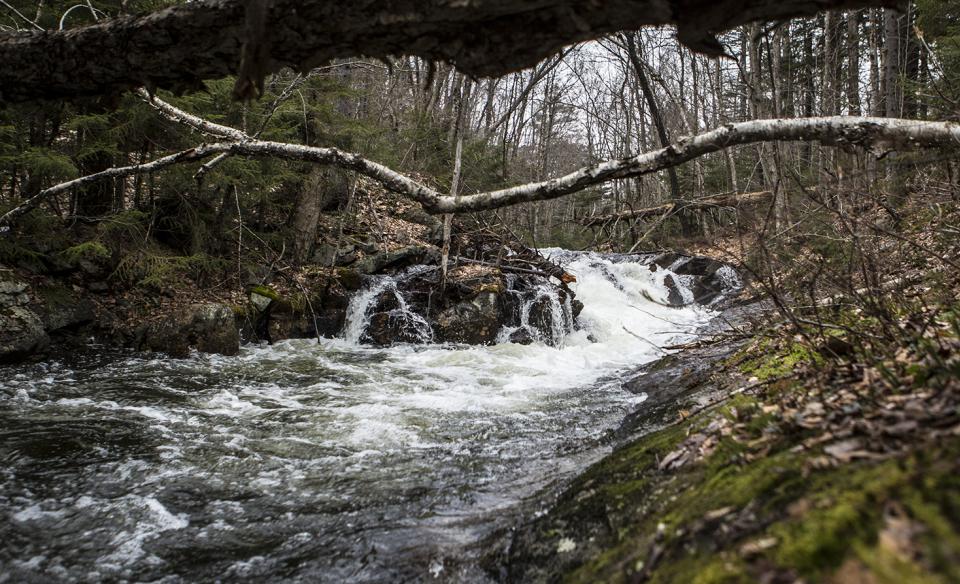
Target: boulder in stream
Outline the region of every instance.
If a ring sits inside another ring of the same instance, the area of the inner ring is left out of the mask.
[[[481,292],[470,299],[459,302],[443,310],[436,318],[436,333],[439,341],[444,342],[464,343],[478,345],[491,344],[495,343],[503,320],[497,293],[487,291]]]
[[[655,267],[668,269],[678,276],[689,277],[688,287],[693,297],[693,302],[703,305],[712,305],[724,296],[740,290],[742,286],[741,277],[732,266],[712,258],[701,256],[694,256],[679,252],[669,252],[652,257],[650,262],[651,270]],[[685,303],[672,277],[670,282],[664,282],[671,291],[669,302],[673,307]]]
[[[27,305],[30,299],[28,292],[29,285],[18,279],[8,270],[0,269],[0,362],[12,362],[17,361],[45,348],[49,342],[49,338],[45,330],[42,319],[32,310]]]
[[[173,357],[182,358],[188,356],[191,348],[195,348],[201,352],[231,356],[239,353],[240,337],[233,309],[227,305],[215,303],[195,305],[180,316],[170,320],[149,324],[142,332],[141,349],[167,353]]]

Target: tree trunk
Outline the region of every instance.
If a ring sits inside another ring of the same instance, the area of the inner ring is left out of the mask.
[[[360,56],[384,59],[402,52],[432,61],[455,62],[461,71],[473,77],[494,77],[533,66],[562,47],[624,30],[638,30],[647,25],[677,25],[678,39],[692,49],[716,55],[723,52],[713,33],[757,21],[770,21],[815,14],[820,10],[892,5],[892,0],[715,0],[711,1],[611,0],[596,3],[577,0],[473,0],[469,2],[426,2],[410,0],[373,0],[362,2],[332,2],[325,0],[274,0],[260,3],[247,0],[211,0],[179,3],[148,15],[122,17],[66,31],[5,33],[0,38],[0,101],[26,101],[42,98],[67,98],[112,93],[135,87],[178,89],[201,86],[202,81],[237,74],[243,56],[255,55],[254,71],[263,76],[289,66],[303,71],[330,60]],[[263,7],[262,38],[248,39],[247,7]]]
[[[324,205],[324,193],[329,172],[326,168],[316,168],[311,170],[299,191],[290,224],[293,232],[293,257],[295,265],[300,265],[308,261],[313,251],[316,240],[317,227],[322,209]]]
[[[661,147],[666,147],[670,142],[656,99],[648,80],[641,57],[638,53],[638,47],[633,33],[627,33],[626,38],[628,53],[637,81],[648,107]],[[677,174],[675,168],[669,168],[668,173],[671,200],[677,202],[682,200]],[[696,230],[696,224],[689,215],[681,211],[679,215],[682,236],[692,236]]]

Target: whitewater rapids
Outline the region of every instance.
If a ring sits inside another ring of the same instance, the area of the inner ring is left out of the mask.
[[[684,277],[640,263],[610,260],[594,254],[566,254],[566,269],[578,278],[572,288],[584,306],[578,326],[553,347],[543,343],[476,347],[424,344],[371,349],[346,339],[285,341],[271,346],[247,346],[238,357],[196,355],[183,361],[140,354],[96,351],[53,362],[0,370],[0,581],[265,581],[483,580],[488,576],[472,562],[478,543],[505,523],[519,502],[584,468],[608,451],[608,433],[645,398],[622,390],[618,374],[663,356],[665,346],[690,340],[715,314],[704,307],[669,308],[664,277],[672,275],[685,295]],[[358,339],[364,308],[356,303],[350,335]]]

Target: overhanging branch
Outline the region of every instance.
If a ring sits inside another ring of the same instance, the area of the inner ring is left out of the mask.
[[[489,210],[521,203],[558,198],[609,181],[654,173],[729,147],[767,141],[786,141],[819,142],[825,145],[866,148],[879,152],[925,148],[954,149],[960,147],[960,125],[953,123],[884,118],[838,117],[762,120],[730,124],[700,135],[683,139],[663,149],[585,167],[559,178],[466,196],[446,196],[394,170],[356,154],[333,148],[323,148],[252,139],[203,145],[144,164],[112,169],[63,183],[47,189],[0,217],[0,226],[8,225],[47,198],[94,180],[156,171],[177,163],[198,161],[211,155],[224,153],[254,157],[271,157],[335,166],[351,170],[380,182],[388,189],[419,202],[430,214],[461,213]]]
[[[37,99],[65,99],[113,93],[141,86],[178,90],[200,87],[202,81],[238,74],[242,54],[256,55],[256,73],[261,76],[288,66],[303,72],[336,58],[363,56],[381,58],[403,54],[452,63],[469,76],[496,76],[532,66],[563,47],[623,30],[636,30],[649,25],[677,25],[679,39],[694,50],[716,53],[720,46],[712,34],[747,23],[813,15],[824,10],[896,6],[900,0],[611,0],[586,2],[582,0],[474,0],[468,1],[370,0],[359,2],[310,0],[194,0],[147,15],[122,17],[66,31],[2,33],[0,39],[0,102],[22,102]],[[267,9],[261,38],[249,39],[246,7]],[[260,44],[243,53],[246,41]]]

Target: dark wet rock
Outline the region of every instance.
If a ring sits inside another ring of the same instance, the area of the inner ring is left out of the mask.
[[[508,340],[511,343],[523,345],[529,345],[536,341],[528,328],[520,328],[509,335]]]
[[[398,343],[418,343],[429,342],[429,337],[424,339],[426,330],[423,322],[418,320],[410,313],[400,310],[387,311],[374,313],[370,318],[369,324],[361,339],[362,342],[368,343],[378,346],[388,346]]]
[[[334,278],[323,278],[314,283],[305,296],[301,294],[294,298],[288,298],[281,295],[272,288],[263,286],[256,287],[250,291],[251,313],[243,322],[243,337],[248,340],[263,340],[271,342],[294,338],[336,337],[344,327],[349,299],[349,291],[344,284],[359,285],[359,275],[351,270],[341,269]]]
[[[92,292],[101,294],[109,292],[110,288],[106,282],[100,281],[95,281],[88,284],[87,288]]]
[[[174,357],[182,358],[188,356],[191,348],[196,348],[199,352],[227,355],[236,355],[239,351],[240,337],[233,308],[222,304],[210,303],[195,306],[180,317],[148,325],[141,333],[141,349],[166,353]]]
[[[500,306],[497,293],[490,291],[482,291],[472,299],[459,302],[441,312],[436,318],[436,332],[438,340],[445,342],[450,342],[474,344],[491,344],[495,342],[499,331],[502,325]]]
[[[584,303],[574,298],[571,302],[571,313],[574,320],[578,318],[584,308]]]
[[[556,325],[561,327],[562,323],[554,323],[555,319],[553,311],[554,300],[546,297],[541,297],[534,301],[530,308],[529,319],[529,325],[540,332],[541,337],[548,338]]]
[[[45,348],[49,342],[49,338],[44,328],[42,320],[36,313],[27,306],[30,300],[28,284],[18,279],[8,270],[0,268],[0,362],[15,362]]]
[[[192,332],[195,336],[195,346],[200,352],[227,355],[234,355],[238,353],[240,340],[236,324],[234,311],[228,306],[221,304],[207,304],[197,307],[192,316]]]
[[[40,303],[35,309],[41,319],[46,330],[50,333],[67,330],[73,330],[93,322],[96,318],[96,307],[92,301],[67,288],[54,286],[37,289],[37,293]]]
[[[315,307],[313,311],[307,310],[283,314],[271,315],[266,331],[266,340],[273,342],[285,339],[298,338],[311,338],[320,337],[333,338],[341,332],[344,326],[346,315],[346,308]]]
[[[696,277],[692,290],[694,297],[694,301],[700,304],[708,304],[712,302],[727,290],[729,283],[723,278],[722,271],[725,267],[731,269],[723,263],[712,258],[700,257],[691,257],[675,267],[675,273],[682,275],[688,275]]]
[[[680,289],[678,284],[672,275],[665,275],[663,282],[664,286],[668,289],[667,305],[674,307],[683,307],[686,303]]]
[[[680,276],[689,276],[691,281],[689,286],[695,303],[703,305],[710,305],[725,296],[735,294],[740,288],[741,277],[731,266],[713,258],[691,255],[677,251],[648,256],[650,270],[668,269]],[[667,302],[672,306],[683,306],[682,296],[673,292],[677,287],[676,282],[671,280],[665,283],[670,289],[670,297]]]

